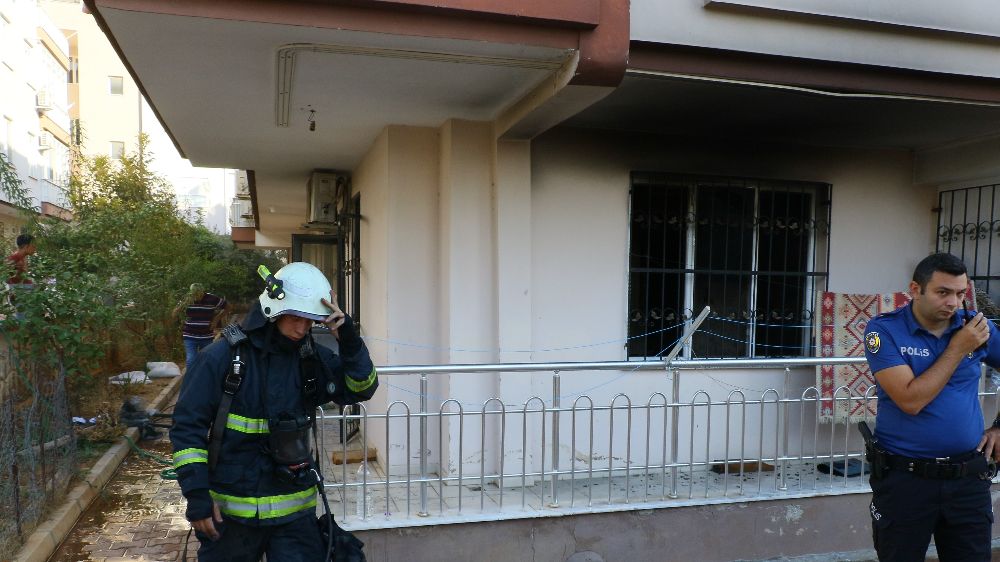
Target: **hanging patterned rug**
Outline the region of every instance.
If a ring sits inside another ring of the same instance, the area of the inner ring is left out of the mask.
[[[908,293],[891,293],[879,295],[853,294],[824,292],[820,296],[819,357],[832,357],[864,356],[864,337],[868,321],[877,315],[906,305],[910,299]],[[865,401],[863,397],[874,384],[874,379],[866,363],[848,365],[822,366],[817,368],[817,386],[820,391],[820,422],[853,423],[875,415],[876,405],[874,400]],[[838,393],[834,396],[837,388],[846,387]]]

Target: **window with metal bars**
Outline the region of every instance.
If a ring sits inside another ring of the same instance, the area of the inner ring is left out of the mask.
[[[344,310],[348,311],[360,328],[361,322],[361,300],[360,296],[361,288],[360,260],[361,212],[361,195],[356,193],[350,201],[350,211],[347,224],[344,233],[344,243],[343,247],[344,259],[342,270],[345,277],[345,294],[342,302]]]
[[[958,189],[947,190],[939,192],[937,244],[937,251],[948,252],[961,258],[968,268],[968,275],[977,289],[979,309],[989,308],[986,312],[995,317],[994,307],[983,302],[982,296],[988,296],[993,303],[1000,303],[1000,184],[991,184]]]
[[[825,290],[827,277],[830,185],[821,183],[633,172],[631,180],[628,338],[628,357],[641,358],[663,356],[680,338],[686,326],[707,304],[713,311],[683,352],[682,357],[760,357],[813,355],[813,313],[817,293]]]

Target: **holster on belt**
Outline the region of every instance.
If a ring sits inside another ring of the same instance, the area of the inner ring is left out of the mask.
[[[858,422],[858,428],[865,441],[865,457],[869,464],[871,475],[875,478],[882,478],[892,468],[927,478],[936,479],[955,479],[967,476],[975,475],[984,480],[991,480],[997,473],[997,464],[982,454],[963,454],[956,458],[928,459],[915,459],[891,454],[880,448],[866,422]]]
[[[879,447],[869,427],[866,422],[863,421],[858,423],[858,428],[865,442],[865,458],[869,465],[870,474],[875,478],[883,478],[888,470],[889,464],[888,453]]]

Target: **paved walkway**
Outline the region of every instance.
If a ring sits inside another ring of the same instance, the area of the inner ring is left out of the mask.
[[[57,562],[102,561],[180,561],[189,525],[183,516],[184,502],[177,481],[164,479],[159,475],[164,466],[132,452],[122,463],[101,495],[84,513],[71,533],[49,561]],[[170,449],[168,441],[164,438],[157,441],[142,443],[141,447],[159,455],[169,455]],[[199,541],[192,534],[188,555],[188,560],[194,560]]]
[[[185,501],[176,481],[162,478],[161,473],[165,466],[131,451],[118,468],[100,495],[81,516],[71,532],[48,562],[115,561],[141,561],[152,562],[181,561],[190,525],[184,517]],[[172,448],[165,435],[158,440],[139,443],[140,448],[161,457],[169,457]],[[195,560],[199,542],[192,533],[190,537],[187,560]],[[332,447],[337,435],[325,435],[328,447]],[[347,468],[352,479],[359,464],[349,464]],[[385,478],[379,467],[375,467],[377,477]],[[331,468],[340,476],[342,467]],[[356,509],[351,502],[351,513]]]
[[[132,452],[123,462],[101,495],[83,515],[71,533],[50,560],[55,562],[102,561],[180,561],[189,526],[183,515],[185,503],[176,481],[164,479],[159,475],[164,466]],[[547,484],[539,482],[527,488],[527,495],[509,488],[504,495],[495,485],[478,486],[479,478],[469,478],[469,483],[462,486],[443,486],[443,494],[436,482],[428,486],[428,512],[441,522],[466,521],[536,515],[549,499]],[[366,522],[355,515],[358,486],[345,491],[333,487],[328,494],[332,510],[343,526],[350,529],[406,526],[410,523],[426,524],[428,518],[418,518],[419,495],[416,483],[408,491],[404,481],[393,480],[386,512],[385,475],[378,463],[373,463],[370,499],[374,504]],[[617,476],[609,483],[607,479],[560,482],[560,500],[565,506],[574,501],[582,508],[592,498],[600,503],[612,495],[612,503],[623,502],[627,493],[636,501],[648,494],[658,496],[664,493],[662,479],[633,476],[629,481]],[[699,497],[738,495],[743,487],[758,494],[755,473],[729,481],[717,475],[707,474],[692,481],[682,475],[679,502],[690,496]],[[802,486],[802,480],[829,486],[829,476],[815,476],[811,469],[800,475],[794,470],[794,484]],[[162,456],[170,455],[169,442],[165,438],[141,444],[143,448]],[[329,483],[344,481],[344,467],[325,465],[325,472]],[[188,560],[194,560],[199,542],[192,534],[188,550]],[[356,481],[357,464],[347,464],[346,471],[349,485]],[[775,487],[774,475],[764,475],[765,489]]]
[[[160,475],[163,465],[132,452],[122,463],[101,495],[82,516],[68,537],[51,558],[50,562],[110,561],[181,561],[189,526],[183,515],[184,501],[176,481],[163,479]],[[822,562],[837,560],[874,561],[873,553],[868,550],[782,559],[787,561]],[[358,524],[351,498],[346,506],[335,490],[331,490],[331,506],[338,517],[350,527]],[[166,437],[159,440],[141,443],[142,449],[164,457],[171,451]],[[405,495],[394,489],[391,502],[398,510],[405,502]],[[188,549],[188,560],[195,560],[198,542],[192,533]],[[995,540],[993,560],[1000,560],[1000,544]],[[381,467],[375,464],[375,479],[385,479]],[[356,465],[348,465],[348,480],[352,481]],[[436,508],[440,499],[432,486],[433,504]],[[480,509],[479,501],[470,501],[472,512]],[[470,491],[470,500],[480,497],[480,490]],[[365,527],[382,518],[377,514]],[[341,467],[331,467],[330,472],[340,473]],[[449,497],[447,503],[452,503],[455,497]],[[375,501],[384,501],[384,494]],[[936,560],[932,552],[929,560]],[[600,493],[607,493],[603,487]]]

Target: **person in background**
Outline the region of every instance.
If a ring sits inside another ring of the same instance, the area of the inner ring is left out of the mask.
[[[214,341],[216,321],[225,310],[226,302],[225,298],[206,292],[203,286],[199,283],[192,283],[188,293],[174,309],[173,314],[175,318],[184,310],[185,318],[182,329],[182,335],[186,356],[186,362],[185,373],[190,369],[199,351]]]
[[[16,239],[17,250],[6,258],[7,264],[13,267],[14,271],[12,275],[6,281],[8,285],[19,285],[21,286],[33,284],[32,280],[27,277],[28,263],[28,258],[35,253],[36,249],[33,237],[28,234],[21,234]]]

